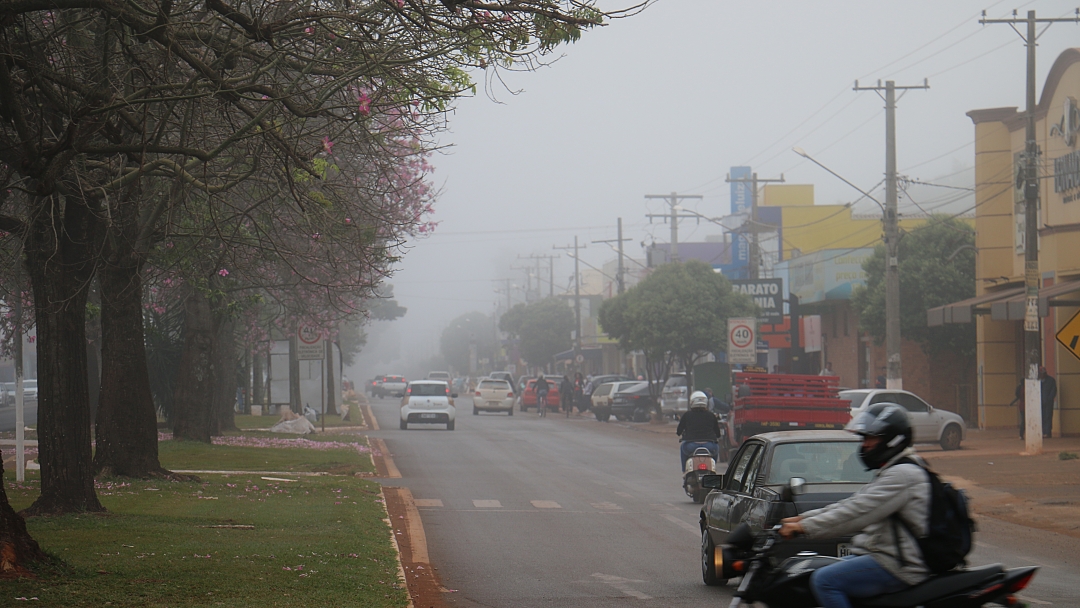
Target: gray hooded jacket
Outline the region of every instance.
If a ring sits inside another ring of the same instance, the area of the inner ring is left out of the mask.
[[[916,464],[905,463],[893,466],[895,461],[905,457],[921,462],[913,449],[909,448],[889,461],[876,472],[872,480],[850,497],[820,509],[812,510],[802,514],[801,525],[809,538],[827,538],[858,533],[853,538],[852,553],[856,555],[869,555],[886,570],[905,583],[915,585],[925,580],[930,575],[915,538],[898,522],[889,517],[896,512],[918,536],[925,536],[930,504],[931,487],[928,474]],[[898,538],[902,559],[897,555]]]

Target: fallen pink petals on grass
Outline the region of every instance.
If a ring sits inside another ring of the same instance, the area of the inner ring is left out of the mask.
[[[239,436],[220,436],[211,438],[214,445],[223,445],[235,447],[274,448],[297,448],[317,450],[332,450],[339,449],[354,450],[358,453],[364,455],[372,453],[370,447],[353,442],[317,441],[301,438],[274,438]]]

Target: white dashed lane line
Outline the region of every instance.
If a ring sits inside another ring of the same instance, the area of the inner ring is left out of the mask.
[[[472,500],[474,508],[502,508],[501,502],[498,500]]]

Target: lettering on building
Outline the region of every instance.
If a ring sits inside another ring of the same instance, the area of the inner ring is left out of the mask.
[[[782,279],[758,279],[756,280],[738,280],[732,281],[732,288],[735,292],[744,294],[752,298],[763,317],[783,317],[783,309]]]

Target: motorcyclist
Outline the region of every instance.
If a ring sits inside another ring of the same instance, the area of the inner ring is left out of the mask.
[[[852,422],[848,429],[862,436],[863,440],[858,456],[867,469],[875,471],[873,479],[850,497],[831,505],[782,520],[781,535],[787,538],[801,533],[810,538],[825,538],[855,534],[852,543],[852,554],[841,561],[815,571],[810,578],[811,590],[822,608],[848,608],[852,606],[851,598],[863,598],[896,592],[924,581],[930,575],[914,535],[926,535],[931,489],[928,475],[919,465],[908,462],[894,464],[903,457],[922,462],[912,448],[912,428],[904,407],[893,403],[879,403],[870,407]],[[894,519],[893,515],[899,516],[907,526]]]
[[[727,415],[730,411],[730,405],[727,403],[714,396],[712,389],[708,387],[702,390],[706,395],[708,399],[710,412],[711,411],[720,416]]]
[[[719,459],[719,447],[718,440],[721,435],[721,431],[717,417],[709,409],[709,398],[703,391],[694,391],[690,398],[690,409],[681,417],[676,433],[681,437],[680,456],[680,470],[684,467],[685,462],[698,447],[705,447],[709,449],[715,459]]]
[[[546,399],[550,388],[550,383],[545,378],[544,374],[540,373],[535,383],[535,390],[537,398],[537,404],[538,408],[546,407],[547,403]]]

